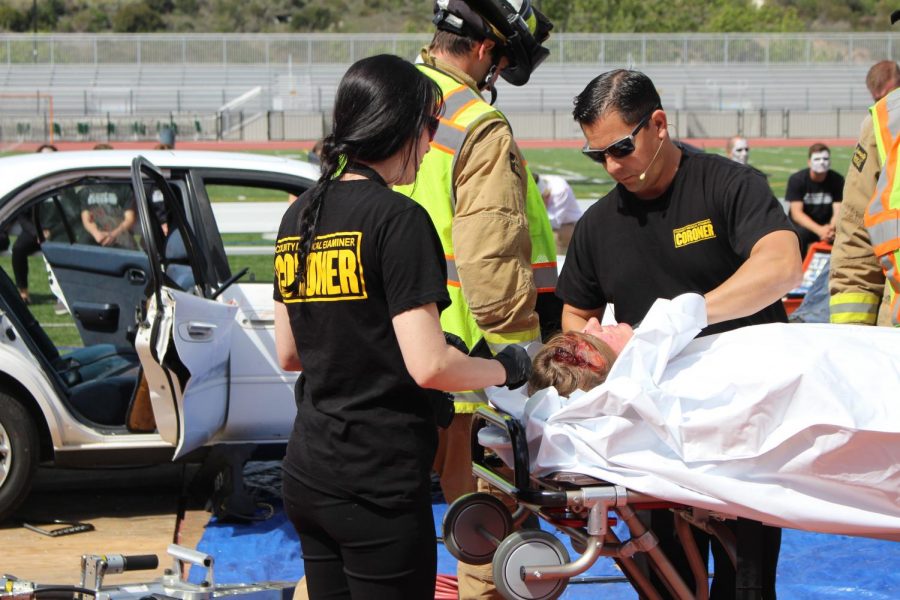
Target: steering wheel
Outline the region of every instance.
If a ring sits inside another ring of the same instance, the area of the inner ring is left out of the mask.
[[[209,299],[216,299],[220,295],[228,288],[244,276],[249,271],[249,267],[245,267],[239,271],[240,272],[235,273],[225,281],[221,285],[212,295]]]

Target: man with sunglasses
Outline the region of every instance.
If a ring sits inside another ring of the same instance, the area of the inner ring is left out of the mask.
[[[643,73],[618,69],[598,76],[575,99],[574,115],[586,138],[583,154],[602,165],[618,185],[588,210],[576,226],[556,292],[563,301],[563,330],[582,330],[591,318],[600,318],[608,304],[613,304],[616,320],[634,325],[640,322],[656,298],[673,298],[688,291],[705,294],[708,326],[701,335],[736,329],[745,325],[787,321],[781,298],[801,281],[801,261],[797,236],[762,175],[722,156],[689,151],[668,136],[668,118],[652,81]],[[724,550],[714,540],[715,574],[712,590],[713,598],[733,598],[737,588],[755,588],[763,598],[774,598],[774,582],[781,531],[741,521],[735,527],[739,530],[742,552],[754,547],[757,559],[762,561],[761,582],[748,582],[740,573],[737,579]],[[661,543],[690,587],[694,584],[668,511],[654,511],[650,519]],[[694,533],[705,553],[705,533]]]

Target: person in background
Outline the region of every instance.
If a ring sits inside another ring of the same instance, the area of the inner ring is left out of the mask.
[[[764,178],[768,179],[768,175],[749,164],[750,147],[747,139],[740,136],[734,136],[727,141],[726,146],[726,156],[735,162],[746,166]],[[682,143],[682,146],[687,146]]]
[[[546,207],[548,216],[554,235],[558,255],[565,255],[576,223],[581,216],[583,212],[578,204],[571,186],[563,177],[555,175],[541,175],[532,173],[537,184]]]
[[[686,152],[668,136],[668,118],[654,84],[644,73],[619,69],[597,76],[575,99],[574,119],[579,123],[586,139],[584,155],[601,164],[618,185],[587,210],[576,226],[556,292],[564,302],[563,331],[582,331],[591,320],[601,318],[608,303],[615,303],[615,317],[620,323],[639,324],[657,298],[670,298],[691,291],[705,294],[708,325],[702,334],[725,331],[752,324],[787,321],[781,298],[801,281],[801,262],[796,235],[763,176],[719,155]],[[780,530],[755,523],[740,526],[745,535],[743,548],[759,548],[754,558],[761,570],[762,597],[775,599],[775,576],[780,543]],[[670,556],[690,588],[694,580],[674,530],[671,513],[652,510],[651,523],[665,552]],[[716,570],[712,588],[713,598],[732,598],[736,592],[736,577],[723,547],[713,542]],[[705,533],[694,531],[703,555],[709,553]]]
[[[309,598],[406,599],[433,598],[435,586],[436,548],[430,489],[430,472],[437,445],[435,390],[470,390],[493,385],[522,386],[530,373],[531,361],[524,349],[509,344],[492,359],[472,358],[445,342],[438,315],[451,304],[446,288],[447,271],[441,244],[425,209],[389,186],[411,183],[435,133],[442,104],[440,89],[414,66],[396,56],[380,55],[354,62],[341,80],[335,98],[331,132],[322,146],[322,174],[315,186],[289,205],[281,223],[275,247],[275,342],[281,368],[302,372],[296,384],[297,414],[284,461],[283,493],[286,512],[301,538]]]
[[[319,139],[315,143],[313,147],[308,151],[307,156],[307,160],[310,164],[317,165],[321,164],[320,154],[321,155],[323,144],[323,140]]]
[[[789,203],[789,215],[797,230],[800,241],[801,253],[805,255],[810,244],[819,241],[832,243],[835,236],[835,225],[838,219],[843,196],[844,178],[839,174],[831,169],[830,150],[824,143],[814,143],[808,149],[808,168],[794,173],[788,180],[785,196],[785,200]]]
[[[78,196],[81,207],[81,220],[83,228],[82,243],[93,243],[103,246],[111,246],[128,249],[137,249],[138,246],[132,234],[132,229],[137,221],[134,194],[131,185],[127,183],[89,183],[78,190]],[[114,149],[109,143],[98,143],[92,149],[101,151]]]
[[[865,214],[875,194],[891,146],[890,141],[899,135],[893,116],[900,110],[900,77],[895,61],[882,61],[873,66],[866,81],[875,101],[861,125],[860,136],[847,171],[842,208],[838,217],[830,264],[829,291],[830,322],[835,323],[888,326],[900,326],[900,304],[879,259],[865,223]],[[884,85],[878,88],[869,82],[884,80]],[[873,73],[881,73],[877,78]]]
[[[726,146],[726,155],[732,160],[740,164],[747,165],[749,164],[749,158],[750,148],[747,139],[739,136],[735,136],[728,139]]]
[[[135,202],[132,189],[129,184],[109,183],[96,183],[85,186],[78,191],[78,195],[81,208],[81,221],[85,231],[84,242],[105,246],[113,246],[132,250],[138,247],[131,230],[136,222]]]
[[[900,87],[900,66],[895,60],[883,60],[874,64],[869,70],[866,77],[866,85],[875,103],[898,87]]]
[[[12,246],[11,255],[12,267],[16,284],[21,298],[28,305],[31,301],[28,282],[29,270],[28,257],[40,250],[40,244],[34,223],[30,217],[30,212],[20,215],[16,221],[21,231]],[[57,152],[58,148],[51,144],[43,144],[36,149],[36,153],[46,153]],[[45,231],[45,240],[49,235],[49,231]]]

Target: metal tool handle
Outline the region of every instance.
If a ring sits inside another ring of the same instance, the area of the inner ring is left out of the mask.
[[[159,564],[158,555],[148,554],[142,555],[123,555],[122,557],[124,562],[123,571],[146,570],[153,570],[158,568]]]

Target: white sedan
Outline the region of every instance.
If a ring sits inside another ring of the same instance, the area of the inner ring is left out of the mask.
[[[287,201],[312,185],[319,175],[318,167],[297,160],[249,154],[178,151],[90,151],[22,155],[0,159],[0,232],[14,227],[38,238],[54,292],[63,300],[76,325],[83,347],[68,350],[57,348],[21,298],[9,275],[0,268],[0,520],[9,515],[27,495],[37,464],[68,466],[134,465],[201,457],[205,449],[218,444],[250,443],[284,449],[295,414],[292,388],[297,374],[281,371],[275,357],[271,283],[243,282],[231,272],[210,202],[247,196]]]

